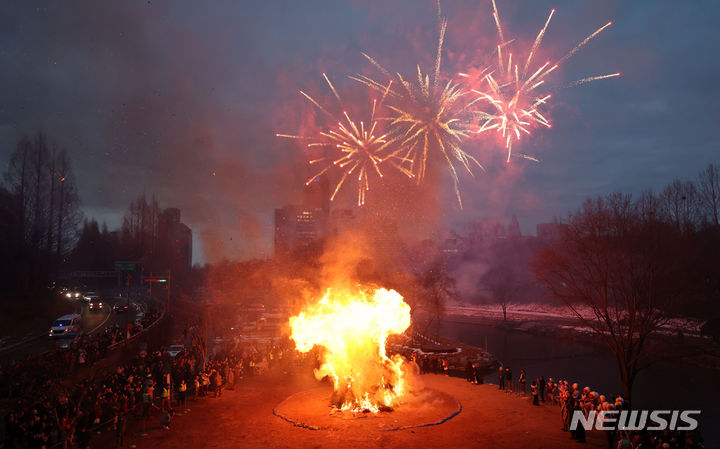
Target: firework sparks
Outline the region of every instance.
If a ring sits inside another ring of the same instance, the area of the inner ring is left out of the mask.
[[[595,76],[585,78],[577,80],[572,82],[567,85],[568,88],[577,86],[583,84],[598,80],[621,76],[620,75],[620,73],[613,73],[615,74],[611,74]]]
[[[439,11],[440,23],[439,36],[436,57],[432,76],[423,72],[418,64],[417,69],[417,81],[408,81],[399,72],[394,76],[374,59],[363,52],[363,55],[388,78],[396,78],[400,86],[397,90],[387,89],[388,97],[387,107],[393,113],[387,119],[392,127],[398,129],[400,156],[404,164],[409,165],[408,171],[420,183],[425,177],[428,167],[428,160],[436,154],[444,159],[453,178],[455,191],[460,207],[462,207],[456,161],[472,175],[472,163],[483,169],[478,161],[461,148],[462,139],[468,135],[471,112],[471,107],[476,100],[464,101],[468,92],[452,80],[445,83],[440,83],[440,73],[443,45],[448,21],[441,16]],[[378,91],[383,91],[386,85],[364,75],[357,75],[350,78]]]
[[[366,193],[370,188],[370,177],[376,175],[382,179],[383,175],[381,164],[387,162],[408,176],[412,175],[403,165],[405,159],[399,155],[399,150],[392,151],[397,139],[380,132],[376,118],[376,113],[390,90],[391,82],[382,91],[382,97],[379,103],[373,99],[369,121],[367,125],[362,121],[358,123],[352,119],[347,111],[343,110],[340,118],[334,115],[304,91],[299,92],[317,108],[332,120],[337,122],[336,126],[320,132],[317,137],[311,137],[283,134],[275,134],[279,137],[311,141],[307,144],[307,149],[332,149],[331,154],[310,160],[311,165],[324,164],[323,168],[306,181],[306,185],[333,168],[338,168],[343,172],[331,197],[331,202],[348,179],[356,178],[357,187],[357,206],[364,206]],[[344,104],[341,97],[328,77],[324,73],[323,76],[340,106],[344,110]]]
[[[545,86],[545,78],[554,71],[565,61],[571,57],[591,40],[612,24],[610,22],[596,30],[552,65],[547,61],[534,70],[530,70],[534,57],[541,45],[546,31],[555,12],[551,11],[544,25],[535,39],[524,64],[519,66],[517,62],[513,63],[513,53],[508,51],[507,59],[503,54],[510,41],[505,41],[504,34],[495,0],[492,0],[493,18],[496,25],[499,42],[497,48],[497,62],[482,69],[475,76],[460,72],[460,76],[479,83],[480,88],[470,90],[478,95],[478,99],[489,106],[488,110],[476,112],[482,123],[475,132],[482,133],[494,130],[501,135],[507,152],[507,163],[512,155],[536,161],[534,157],[523,154],[513,154],[513,144],[521,139],[521,135],[529,135],[534,127],[542,126],[548,128],[552,127],[550,121],[539,111],[551,98],[550,93],[542,93],[541,89]],[[571,87],[598,80],[619,76],[619,72],[605,75],[592,76],[575,81],[565,87]]]

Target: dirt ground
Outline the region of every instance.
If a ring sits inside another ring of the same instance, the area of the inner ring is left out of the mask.
[[[381,430],[385,431],[405,429],[411,427],[423,427],[439,424],[450,419],[462,410],[459,401],[449,394],[425,387],[418,391],[410,391],[404,396],[402,405],[392,410],[383,410],[376,414],[371,413],[334,410],[328,414],[328,399],[334,394],[330,384],[293,394],[274,408],[274,414],[295,425],[313,429],[346,432],[372,433]]]
[[[462,405],[462,412],[442,425],[394,431],[382,431],[380,427],[374,429],[363,420],[364,425],[353,426],[351,422],[326,430],[313,430],[297,427],[273,415],[273,409],[291,395],[317,386],[317,382],[309,377],[262,379],[258,378],[242,379],[241,386],[234,391],[224,391],[221,398],[205,398],[189,402],[190,411],[178,413],[169,431],[159,427],[159,416],[154,415],[147,430],[148,436],[139,437],[136,428],[129,432],[126,444],[136,444],[138,448],[227,448],[250,447],[275,448],[371,448],[423,448],[444,447],[463,448],[467,447],[500,448],[548,448],[607,447],[604,434],[596,431],[588,433],[588,441],[584,446],[569,438],[569,433],[562,432],[559,408],[548,405],[533,407],[529,398],[504,393],[492,385],[473,385],[461,379],[437,375],[422,375],[425,386],[454,396]]]

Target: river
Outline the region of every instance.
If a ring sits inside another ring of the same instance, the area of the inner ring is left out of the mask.
[[[571,383],[576,382],[582,387],[586,386],[607,396],[622,393],[616,362],[609,349],[601,346],[594,347],[581,341],[549,336],[542,336],[485,324],[445,322],[441,333],[446,337],[479,347],[485,347],[486,341],[488,351],[513,372],[513,379],[517,379],[521,369],[525,369],[528,380],[528,391],[530,382],[541,375],[546,378],[563,379]],[[702,368],[683,362],[660,362],[639,373],[633,389],[634,407],[646,409],[684,409],[701,410],[700,428],[706,441],[706,447],[720,447],[720,430],[716,427],[720,420],[720,373],[712,369]],[[497,373],[485,375],[485,383],[497,383]]]

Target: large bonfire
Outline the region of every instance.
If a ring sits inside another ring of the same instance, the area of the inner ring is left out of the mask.
[[[314,371],[318,380],[328,376],[334,383],[332,405],[340,409],[358,412],[378,412],[396,407],[407,390],[407,367],[399,354],[388,358],[386,351],[386,340],[390,335],[403,333],[410,325],[410,307],[395,290],[358,288],[352,291],[328,289],[320,301],[307,307],[298,315],[290,319],[291,336],[300,352],[308,352],[316,345],[321,347],[322,365]]]

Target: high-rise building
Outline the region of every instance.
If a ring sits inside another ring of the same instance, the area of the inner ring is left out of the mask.
[[[275,209],[274,219],[275,223],[274,234],[274,247],[276,256],[284,254],[308,247],[323,241],[327,235],[328,219],[328,214],[321,209],[308,208],[300,206],[288,205],[282,208]]]
[[[276,256],[300,250],[323,242],[328,235],[329,217],[329,183],[327,176],[323,175],[310,182],[303,191],[302,205],[287,205],[281,208],[275,209],[274,220],[274,248]]]
[[[327,234],[327,214],[323,209],[301,207],[294,210],[295,236],[295,245],[299,247],[305,247],[310,245],[325,238]]]
[[[335,236],[342,235],[350,231],[353,227],[358,226],[357,219],[352,209],[334,209],[330,214],[330,219],[328,227],[328,234]]]
[[[517,219],[516,215],[513,214],[511,218],[510,222],[507,228],[507,233],[509,237],[521,237],[521,231],[518,219]]]
[[[192,231],[187,225],[181,222],[181,211],[177,208],[168,208],[159,214],[158,229],[158,238],[162,255],[165,262],[169,264],[171,269],[176,272],[182,272],[191,268],[192,264]]]
[[[401,252],[401,243],[398,228],[397,220],[387,217],[379,216],[375,216],[369,219],[368,229],[372,240],[373,250],[376,261],[384,262],[388,263],[397,260]]]

